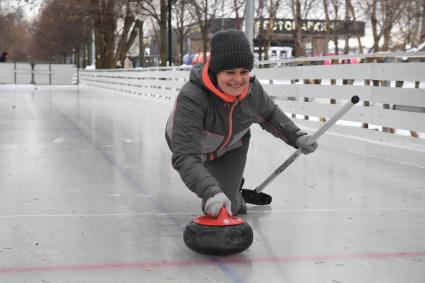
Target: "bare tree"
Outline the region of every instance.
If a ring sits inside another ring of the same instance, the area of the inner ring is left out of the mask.
[[[411,1],[397,0],[372,0],[372,2],[365,0],[362,1],[361,4],[364,8],[365,13],[370,17],[371,23],[374,45],[369,51],[373,50],[375,52],[382,50],[388,50],[391,43],[392,30],[397,21],[400,19],[402,14],[405,10],[407,6],[411,4]],[[382,38],[383,40],[382,48],[379,43]]]
[[[377,9],[377,1],[379,0],[372,0],[371,7],[370,12],[371,10],[370,17],[371,21],[372,31],[374,42],[373,47],[372,47],[374,52],[378,52],[379,50],[379,45],[378,28]]]
[[[259,60],[269,60],[269,49],[272,43],[273,37],[273,33],[274,27],[279,9],[282,3],[282,0],[269,0],[267,1],[260,1],[256,11],[257,17],[260,20],[259,25],[259,29],[257,33],[257,37],[259,48]]]
[[[346,3],[347,3],[347,7],[350,12],[355,25],[357,24],[357,21],[356,12],[353,5],[351,0],[347,0]],[[363,53],[363,48],[360,34],[359,33],[357,28],[355,28],[356,32],[356,36],[358,44],[360,54],[361,53]]]
[[[339,20],[339,9],[342,5],[341,0],[330,0],[332,1],[333,13],[334,17],[333,18],[334,21]],[[334,52],[335,54],[339,54],[339,41],[338,36],[334,31],[333,35],[334,47],[335,48]]]
[[[272,42],[273,30],[274,24],[276,20],[276,18],[277,12],[281,3],[281,0],[270,0],[268,1],[267,12],[268,10],[269,23],[266,30],[266,34],[264,42],[265,61],[266,60],[268,60],[268,52]]]
[[[326,9],[329,9],[328,0],[323,0],[324,4],[325,11],[325,15],[328,14],[326,19],[327,23],[327,30],[328,28],[328,20],[330,25],[333,21],[334,27],[338,27],[337,21],[343,20],[340,15],[342,7],[344,10],[343,25],[345,46],[344,44],[344,53],[347,54],[350,48],[349,45],[349,40],[352,35],[350,30],[352,30],[351,25],[356,25],[357,17],[356,10],[353,5],[352,0],[331,0],[330,10],[326,13]],[[335,49],[334,52],[335,54],[339,54],[340,50],[339,45],[339,37],[336,31],[332,31],[332,37],[334,44]],[[355,26],[354,29],[356,31],[356,35],[360,52],[362,53],[363,51],[360,34],[357,27]],[[364,0],[358,0],[361,1],[366,1]]]
[[[117,45],[114,58],[114,64],[119,60],[123,62],[126,55],[133,44],[137,36],[137,30],[139,26],[138,25],[140,21],[134,17],[135,12],[133,7],[131,1],[127,0],[125,3],[124,12],[124,17],[121,31],[119,32]]]
[[[212,20],[216,18],[217,10],[218,12],[219,3],[214,1],[208,0],[191,0],[191,4],[193,8],[193,13],[199,26],[201,34],[204,58],[206,58],[206,53],[208,49],[208,44],[209,40],[208,35],[212,24]]]
[[[302,28],[301,4],[300,0],[296,0],[294,1],[293,2],[292,8],[294,19],[295,28],[294,31],[294,42],[295,44],[294,49],[294,53],[295,57],[305,56],[305,52],[303,39],[301,27]]]
[[[344,48],[344,54],[348,54],[349,52],[349,40],[350,36],[349,32],[350,18],[349,4],[349,0],[345,0],[345,8],[344,27],[344,39],[345,43]]]
[[[397,34],[400,36],[395,38],[402,42],[403,47],[408,44],[414,47],[419,45],[425,41],[425,0],[414,0],[406,8],[403,12],[397,24],[397,28],[400,32]]]
[[[42,11],[38,21],[34,25],[35,30],[30,45],[30,53],[32,58],[38,60],[48,60],[63,63],[67,62],[67,58],[72,57],[75,59],[73,63],[79,64],[80,51],[83,54],[89,39],[89,20],[87,12],[88,4],[85,0],[66,1],[54,0],[47,3]]]
[[[96,50],[98,58],[96,61],[97,68],[114,68],[120,59],[121,63],[125,55],[133,43],[137,35],[138,21],[135,17],[135,6],[132,0],[90,0],[90,10],[96,37]]]
[[[114,68],[118,60],[122,61],[137,36],[138,20],[135,19],[135,10],[134,1],[128,0],[50,0],[45,6],[42,11],[40,19],[36,27],[36,32],[33,41],[33,56],[40,58],[58,58],[59,54],[64,62],[71,53],[75,59],[80,57],[80,52],[85,56],[92,26],[96,36],[96,53],[97,58],[96,62],[97,68]],[[79,65],[79,60],[75,62]]]
[[[420,40],[421,42],[425,42],[425,0],[422,0],[420,8],[419,18],[421,19],[421,29]]]
[[[179,47],[179,57],[180,63],[183,63],[184,49],[185,40],[191,31],[191,27],[195,21],[195,20],[187,10],[190,4],[189,0],[181,0],[176,3],[175,9],[176,19],[176,28],[177,40]]]
[[[257,35],[258,43],[258,52],[260,62],[262,59],[263,61],[264,44],[265,40],[264,31],[264,1],[259,1],[259,4],[256,11],[257,18],[259,18],[259,27]]]
[[[400,17],[405,8],[408,1],[400,0],[389,0],[387,1],[381,1],[381,18],[383,15],[383,21],[381,27],[381,33],[384,39],[382,50],[388,51],[391,38],[391,32],[396,22]]]
[[[145,56],[144,37],[144,22],[145,24],[144,17],[143,19],[139,19],[135,24],[137,26],[139,43],[139,65],[143,67],[144,65],[145,67]]]
[[[331,0],[331,6],[329,6],[329,0],[323,0],[323,7],[325,15],[326,29],[325,42],[328,43],[331,38],[333,39],[335,48],[335,54],[339,54],[338,36],[335,31],[331,28],[336,26],[336,23],[339,19],[339,12],[342,5],[341,0]],[[344,29],[346,34],[345,37],[345,48],[344,52],[348,53],[349,48],[350,26],[352,24],[356,25],[357,18],[356,11],[353,5],[352,0],[345,0],[345,8]],[[355,25],[356,36],[358,43],[360,53],[363,53],[362,43],[361,40],[361,36],[356,26]],[[328,53],[327,44],[325,47],[325,53]],[[354,23],[350,22],[351,18]],[[331,20],[331,15],[333,16]]]
[[[329,9],[328,0],[323,0],[323,5],[325,16],[326,33],[325,36],[325,48],[323,53],[328,53],[328,43],[331,37],[331,25],[329,13]]]
[[[158,42],[160,51],[160,66],[166,66],[167,62],[167,52],[168,48],[167,35],[167,14],[168,16],[167,7],[167,1],[165,0],[137,0],[142,10],[146,12],[150,17],[154,19],[159,27],[159,38]],[[158,1],[160,2],[158,6]]]
[[[0,52],[8,52],[8,58],[15,61],[18,60],[27,60],[27,44],[30,39],[29,23],[23,19],[22,9],[16,9],[5,11],[6,10],[0,11]]]
[[[294,26],[295,26],[293,35],[294,39],[294,50],[293,52],[296,57],[307,55],[304,48],[304,42],[305,36],[302,31],[302,20],[307,19],[313,10],[316,5],[318,1],[314,0],[303,0],[305,1],[297,0],[289,0],[288,4],[291,8],[292,15],[294,20]]]
[[[244,5],[246,1],[242,0],[233,0],[233,4],[232,9],[235,14],[236,24],[236,28],[240,30],[242,26],[241,21],[240,15],[240,11]],[[243,12],[242,14],[244,14]]]
[[[96,42],[96,57],[97,55],[96,66],[98,68],[114,68],[116,64],[114,61],[114,50],[116,37],[118,8],[112,0],[91,0],[90,4],[92,16],[91,17],[93,21],[93,27],[95,32]]]

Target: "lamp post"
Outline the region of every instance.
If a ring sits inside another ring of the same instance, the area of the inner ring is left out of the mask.
[[[76,63],[75,50],[76,52],[75,48],[72,48],[72,49],[71,64],[75,64]]]
[[[96,54],[95,35],[94,26],[92,23],[91,38],[91,64],[92,68],[96,69]]]
[[[176,4],[176,0],[168,0],[168,65],[171,66],[172,64],[172,27],[171,23],[172,17],[172,4]]]
[[[171,40],[172,34],[171,17],[171,2],[173,1],[169,0],[168,1],[168,65],[171,66],[172,64],[172,48],[171,43],[172,45],[172,38]]]
[[[255,7],[254,0],[246,0],[245,12],[246,16],[245,25],[245,32],[248,39],[250,43],[251,50],[253,53],[254,49],[254,45],[253,43],[254,37],[254,27],[255,23],[254,16],[254,11]]]

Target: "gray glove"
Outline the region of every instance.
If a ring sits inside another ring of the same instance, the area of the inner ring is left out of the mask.
[[[303,154],[308,154],[313,152],[317,149],[318,145],[318,144],[316,141],[312,143],[308,143],[308,141],[310,137],[310,135],[302,135],[296,140],[296,144],[301,150]]]
[[[211,197],[207,200],[205,205],[204,212],[208,215],[215,218],[217,217],[220,211],[223,206],[226,208],[228,214],[232,216],[231,207],[231,202],[226,195],[222,192],[220,192]]]

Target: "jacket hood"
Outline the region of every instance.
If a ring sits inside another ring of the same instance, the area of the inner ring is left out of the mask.
[[[189,75],[190,81],[191,81],[200,86],[205,87],[202,82],[202,69],[203,65],[201,64],[197,64],[193,66],[190,72],[190,77]]]

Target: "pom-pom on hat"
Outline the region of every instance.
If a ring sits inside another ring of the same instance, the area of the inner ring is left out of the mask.
[[[231,29],[230,30],[220,31],[214,34],[210,43],[210,56],[209,69],[216,74],[226,70],[237,68],[244,68],[250,71],[252,70],[254,61],[249,42],[245,35],[241,30]]]

